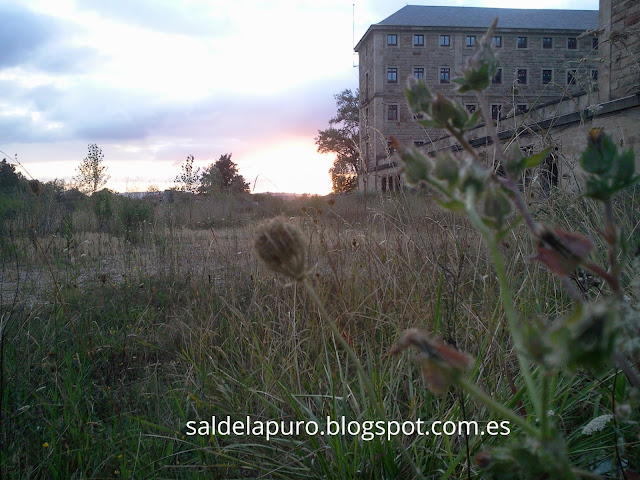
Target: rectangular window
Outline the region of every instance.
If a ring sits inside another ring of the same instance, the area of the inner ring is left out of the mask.
[[[469,35],[471,36],[466,36],[466,47],[475,47],[476,41],[476,36],[474,35]]]
[[[517,48],[520,49],[526,49],[528,44],[527,37],[525,36],[521,36],[523,37],[517,37]]]
[[[414,46],[424,46],[424,35],[420,34],[415,34],[413,38],[414,40],[413,42]]]
[[[567,40],[567,49],[570,50],[577,50],[578,46],[577,38],[575,37],[568,37]]]
[[[381,179],[381,190],[383,193],[386,192],[387,188],[387,180],[386,176],[383,176]]]
[[[577,84],[577,80],[576,77],[577,71],[575,70],[568,70],[567,73],[567,85],[573,85]]]
[[[465,107],[469,113],[475,113],[477,109],[477,105],[472,103],[473,104],[465,104]]]
[[[398,70],[396,67],[392,67],[387,69],[387,79],[388,83],[397,83],[397,78]]]
[[[592,37],[592,49],[594,50],[598,50],[598,47],[599,41],[598,37]]]
[[[427,143],[424,141],[415,141],[413,142],[415,147],[419,147],[424,145]]]
[[[523,114],[527,112],[528,108],[527,104],[517,104],[516,107],[516,114]]]
[[[527,83],[527,69],[517,69],[517,80],[518,84],[526,85]]]
[[[424,79],[425,75],[425,68],[423,67],[414,67],[413,72],[414,78],[418,79],[416,80],[420,80]]]
[[[442,46],[446,46],[446,47],[450,46],[450,35],[440,35],[439,45]]]
[[[491,111],[492,119],[497,120],[498,120],[501,114],[501,104],[492,104],[491,107]]]
[[[498,68],[496,73],[494,77],[492,79],[492,84],[502,84],[502,68]]]
[[[591,77],[593,81],[597,81],[598,79],[598,69],[592,69],[591,72]]]
[[[388,34],[387,37],[387,45],[390,46],[397,46],[398,42],[397,34]]]
[[[543,37],[542,42],[542,48],[545,49],[552,49],[553,47],[553,41],[552,37]]]
[[[545,85],[549,84],[552,80],[553,74],[551,69],[543,69],[542,72],[542,84]]]
[[[450,83],[450,68],[446,68],[442,67],[444,68],[440,68],[440,76],[439,76],[441,85],[442,84],[447,83]]]
[[[492,40],[492,46],[495,48],[502,48],[502,36],[494,36]]]
[[[387,120],[392,121],[397,121],[398,119],[398,105],[388,105],[387,118]]]

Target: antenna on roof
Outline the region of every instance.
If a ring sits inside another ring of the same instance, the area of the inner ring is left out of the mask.
[[[355,3],[353,3],[352,8],[352,50],[355,49]],[[353,55],[353,66],[354,68],[360,66],[356,64],[355,59],[355,55],[358,54],[354,51],[352,55]]]

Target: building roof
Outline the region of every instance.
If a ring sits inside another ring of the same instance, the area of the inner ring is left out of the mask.
[[[383,26],[406,26],[488,28],[494,18],[498,16],[498,28],[531,29],[586,30],[598,28],[599,11],[595,10],[519,9],[468,7],[425,6],[407,5],[376,25]]]

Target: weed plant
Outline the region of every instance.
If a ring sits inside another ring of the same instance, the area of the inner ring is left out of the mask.
[[[640,322],[632,300],[625,292],[630,285],[623,283],[627,244],[622,241],[614,210],[614,195],[633,187],[640,178],[635,172],[635,156],[632,150],[619,152],[611,138],[598,128],[591,129],[581,161],[586,181],[584,195],[600,203],[601,214],[588,216],[600,222],[580,221],[584,233],[546,225],[534,218],[518,186],[518,181],[527,169],[537,167],[549,153],[549,149],[526,158],[515,144],[503,152],[489,109],[485,92],[498,65],[490,44],[497,19],[469,59],[462,78],[455,80],[461,93],[475,91],[481,111],[471,115],[463,106],[438,94],[434,96],[425,84],[410,79],[406,92],[408,102],[414,113],[424,115],[423,126],[443,128],[458,140],[463,149],[461,154],[441,153],[433,161],[418,151],[396,143],[409,183],[428,185],[440,194],[442,207],[464,213],[488,246],[500,290],[500,301],[522,383],[516,393],[521,399],[520,410],[509,409],[479,388],[464,372],[472,367],[470,358],[424,332],[413,329],[404,334],[392,352],[396,353],[414,346],[429,389],[440,395],[453,385],[503,418],[509,419],[519,432],[504,446],[482,451],[475,457],[486,478],[592,478],[603,472],[615,478],[633,474],[628,464],[638,465],[640,449],[637,443],[637,403],[640,384],[638,345]],[[559,279],[572,302],[571,310],[565,313],[564,305],[544,317],[525,315],[519,309],[500,243],[513,229],[509,218],[513,209],[527,227],[538,251],[537,260]],[[574,463],[584,461],[585,455],[573,459],[566,442],[576,434],[562,429],[556,415],[554,385],[566,374],[577,375],[585,371],[612,376],[610,411],[591,420],[582,430],[583,435],[594,436],[604,430],[610,421],[614,427],[614,440],[607,454],[607,441],[590,443],[594,454],[585,468]],[[478,123],[480,113],[493,140],[499,165],[495,170],[488,169],[465,139],[465,131]],[[601,287],[596,295],[590,295],[585,270],[596,276]],[[596,262],[589,258],[596,245],[585,233],[598,238],[602,253]],[[575,283],[571,279],[580,267],[584,276]],[[584,212],[584,204],[576,208]]]

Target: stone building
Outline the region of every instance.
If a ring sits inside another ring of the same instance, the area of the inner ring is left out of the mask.
[[[401,186],[399,171],[393,159],[390,136],[405,144],[428,147],[442,136],[442,131],[426,129],[419,124],[407,107],[404,92],[407,77],[412,76],[427,83],[433,91],[457,100],[472,111],[478,108],[474,94],[462,95],[457,93],[451,80],[460,74],[468,57],[495,17],[499,19],[493,42],[501,66],[488,91],[491,112],[498,125],[541,106],[568,97],[596,91],[599,79],[598,60],[599,52],[598,11],[507,9],[460,7],[406,6],[383,21],[370,27],[355,47],[360,59],[359,90],[360,94],[361,160],[359,171],[359,188],[361,192],[394,190]]]

